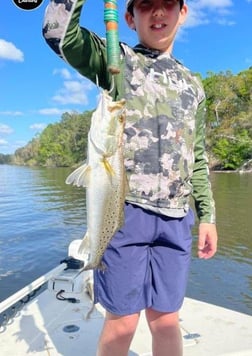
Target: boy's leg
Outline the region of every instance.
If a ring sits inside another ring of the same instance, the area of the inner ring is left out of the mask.
[[[152,346],[153,356],[183,356],[183,350],[182,337],[179,324],[179,315],[178,311],[182,304],[186,289],[189,268],[191,256],[191,247],[192,243],[191,228],[194,221],[193,211],[190,211],[184,218],[176,219],[162,217],[159,221],[159,225],[158,236],[151,248],[151,261],[153,284],[156,287],[152,289],[152,303],[151,307],[146,309],[146,317],[152,336]]]
[[[149,265],[149,244],[153,237],[155,230],[155,217],[147,213],[138,207],[126,203],[125,212],[125,223],[122,229],[117,232],[107,248],[103,257],[103,262],[106,267],[103,271],[99,270],[94,270],[94,286],[95,302],[99,302],[106,309],[106,316],[99,340],[97,351],[97,356],[127,356],[139,319],[140,311],[151,305],[150,293],[151,289],[151,275]]]
[[[148,322],[149,327],[152,334],[152,346],[153,356],[182,356],[183,354],[182,337],[179,325],[179,317],[178,312],[170,313],[161,313],[150,308],[146,310],[146,318]]]
[[[123,356],[127,356],[129,348],[137,326],[139,318],[139,313],[123,316],[118,316],[111,313],[107,312],[102,331],[99,340],[97,352],[97,356],[116,356],[118,355]]]

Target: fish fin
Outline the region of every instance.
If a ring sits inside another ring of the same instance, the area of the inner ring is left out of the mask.
[[[78,187],[87,187],[89,183],[90,172],[91,168],[89,165],[85,164],[84,164],[78,168],[71,173],[67,178],[66,180],[66,184],[72,184]]]
[[[124,187],[125,195],[127,195],[128,194],[130,190],[128,178],[127,177],[125,173],[124,180]]]
[[[94,311],[95,307],[95,303],[93,301],[90,309],[89,309],[85,317],[85,320],[89,320],[90,319],[92,314]]]
[[[83,238],[78,249],[78,253],[82,255],[85,254],[89,254],[90,252],[90,241],[89,236],[87,231]]]
[[[87,313],[85,317],[86,320],[90,319],[91,315],[93,312],[95,308],[94,297],[94,284],[93,277],[90,277],[90,276],[86,279],[85,284],[85,291],[87,295],[92,303],[90,308]]]
[[[85,289],[86,293],[92,302],[94,301],[94,283],[92,271],[90,274],[89,272],[89,276],[85,279]]]
[[[122,210],[119,216],[119,227],[122,227],[124,224],[125,220],[124,211]]]
[[[115,172],[113,168],[109,162],[106,158],[107,157],[103,157],[101,161],[104,166],[105,170],[109,176],[114,176],[115,174]]]
[[[105,263],[102,261],[101,261],[97,267],[97,269],[98,269],[104,272],[105,271],[107,267]]]

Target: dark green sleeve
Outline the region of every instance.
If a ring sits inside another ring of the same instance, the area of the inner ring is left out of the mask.
[[[84,28],[80,27],[80,17],[83,5],[86,0],[71,0],[60,3],[55,0],[51,0],[46,10],[43,28],[43,36],[50,47],[62,58],[81,74],[105,89],[109,89],[111,84],[111,74],[107,71],[106,52],[106,42],[93,33]]]
[[[205,149],[205,99],[199,105],[197,112],[196,119],[196,130],[195,153],[195,161],[193,173],[191,180],[193,187],[193,197],[195,201],[195,205],[198,217],[200,222],[211,223],[215,223],[215,207],[209,176],[208,162]]]

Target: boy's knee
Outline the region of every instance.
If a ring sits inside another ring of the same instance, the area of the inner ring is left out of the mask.
[[[146,317],[149,325],[150,331],[154,334],[164,334],[164,335],[176,333],[179,328],[179,319],[178,314],[177,312],[173,313],[163,313],[157,312],[151,309],[147,309],[149,310],[146,310]]]
[[[111,330],[110,331],[111,338],[115,338],[126,339],[133,337],[134,334],[138,323],[139,317],[138,313],[133,315],[118,317],[117,317],[110,315],[110,318],[107,319],[105,323],[105,328],[107,325],[107,330]]]

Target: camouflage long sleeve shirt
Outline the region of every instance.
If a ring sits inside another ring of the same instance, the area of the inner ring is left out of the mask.
[[[204,142],[205,132],[205,98],[204,91],[200,82],[190,71],[169,54],[147,49],[140,45],[133,48],[121,43],[120,75],[114,76],[112,96],[116,100],[122,98],[126,98],[126,120],[124,148],[125,164],[129,185],[129,190],[126,200],[150,210],[172,217],[184,217],[189,210],[190,194],[194,197],[197,212],[200,222],[215,223],[215,209],[210,182]],[[43,34],[50,47],[61,57],[80,73],[95,83],[99,83],[102,88],[109,90],[112,86],[112,77],[107,68],[106,41],[79,25],[81,10],[85,0],[52,0],[47,8],[44,21]]]

